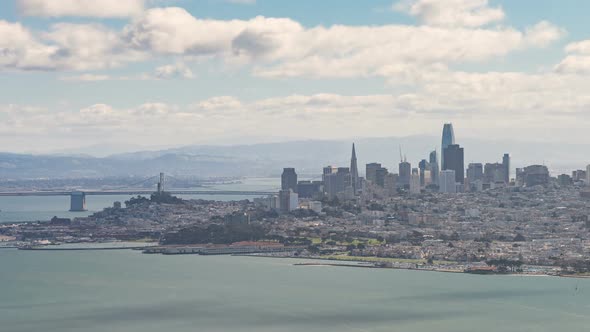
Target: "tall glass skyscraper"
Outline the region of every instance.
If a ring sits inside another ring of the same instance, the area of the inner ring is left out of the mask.
[[[441,160],[441,169],[443,170],[447,170],[447,166],[445,164],[445,156],[444,158],[445,149],[450,145],[456,144],[455,143],[455,138],[454,131],[452,123],[446,123],[448,124],[444,124],[442,138]]]

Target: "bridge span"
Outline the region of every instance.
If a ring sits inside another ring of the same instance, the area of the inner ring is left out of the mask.
[[[16,191],[0,192],[0,197],[17,196],[70,196],[70,211],[77,212],[86,211],[86,196],[125,195],[150,195],[154,193],[154,190],[134,189],[100,190],[83,190],[67,191]],[[174,195],[185,195],[189,196],[210,195],[225,195],[248,196],[264,196],[277,194],[277,192],[267,191],[238,191],[216,190],[193,190],[173,189],[164,192]]]

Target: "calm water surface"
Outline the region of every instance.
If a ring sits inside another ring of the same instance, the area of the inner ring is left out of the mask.
[[[175,256],[145,255],[135,251],[94,252],[35,252],[4,249],[0,251],[0,330],[13,332],[72,331],[184,332],[195,331],[481,331],[586,331],[590,325],[590,280],[582,280],[536,277],[481,276],[396,270],[328,267],[293,266],[296,260],[219,256]]]

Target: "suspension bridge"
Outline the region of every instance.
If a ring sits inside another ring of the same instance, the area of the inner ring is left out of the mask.
[[[164,173],[160,173],[158,182],[157,183],[156,191],[140,188],[120,188],[104,190],[94,189],[58,190],[28,191],[10,191],[0,192],[0,197],[15,196],[70,196],[70,211],[77,212],[86,211],[86,196],[127,195],[133,196],[138,195],[150,195],[154,193],[167,193],[173,195],[184,195],[188,196],[211,195],[244,196],[264,196],[277,194],[277,191],[254,191],[210,190],[196,190],[176,189],[164,190],[165,181],[165,177]],[[157,176],[140,181],[139,183],[130,185],[130,187],[134,187],[158,178]]]

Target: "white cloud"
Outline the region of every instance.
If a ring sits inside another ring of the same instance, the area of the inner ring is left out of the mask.
[[[394,94],[362,95],[352,96],[327,93],[308,95],[292,95],[247,101],[231,96],[213,97],[187,105],[175,105],[158,102],[151,102],[128,108],[119,108],[106,104],[96,104],[78,110],[72,109],[53,111],[15,105],[0,107],[0,131],[12,134],[3,146],[14,141],[33,142],[22,138],[25,134],[46,135],[47,139],[67,141],[74,137],[79,145],[90,144],[98,137],[108,137],[112,140],[136,144],[164,144],[216,143],[230,136],[244,144],[252,137],[268,136],[277,137],[332,139],[356,136],[402,136],[440,130],[440,123],[453,120],[466,136],[497,135],[508,133],[532,140],[548,140],[547,132],[551,128],[570,128],[562,140],[587,138],[590,115],[587,110],[590,106],[590,90],[583,76],[550,73],[533,75],[518,73],[476,73],[439,71],[421,77],[421,83],[409,92]]]
[[[67,81],[80,81],[84,82],[103,81],[109,80],[112,78],[108,75],[96,74],[81,74],[83,75],[68,76],[64,76],[60,77],[60,80]]]
[[[14,69],[69,70],[86,71],[117,67],[127,63],[173,55],[181,61],[219,59],[230,66],[251,66],[254,74],[266,77],[348,77],[387,76],[392,72],[403,71],[413,67],[450,66],[457,63],[481,62],[532,47],[544,47],[563,36],[563,31],[550,23],[543,21],[523,31],[507,27],[483,28],[393,25],[371,26],[354,26],[336,25],[328,27],[319,26],[307,28],[292,19],[258,17],[248,20],[225,20],[197,19],[182,8],[151,8],[136,17],[119,32],[98,24],[83,24],[61,23],[51,25],[48,32],[35,33],[17,23],[2,22],[1,28],[19,37],[1,41],[5,46],[7,56],[0,60],[0,68]],[[155,77],[166,78],[170,76],[191,77],[190,69],[169,65],[157,69]]]
[[[586,40],[582,41],[568,44],[565,49],[568,55],[558,64],[555,67],[555,71],[559,73],[580,74],[590,74],[590,40]]]
[[[505,18],[505,13],[501,7],[490,7],[487,0],[404,0],[393,4],[393,9],[399,11],[407,13],[418,18],[423,24],[435,26],[454,27],[479,27],[501,21]]]
[[[185,64],[181,63],[166,65],[155,68],[155,78],[160,79],[170,79],[177,78],[186,79],[190,79],[194,78],[194,75],[190,68],[188,68]]]
[[[414,65],[451,64],[461,62],[479,62],[531,47],[543,47],[563,36],[562,30],[547,22],[542,22],[522,32],[512,28],[492,28],[442,27],[395,25],[373,26],[336,26],[306,28],[292,19],[283,19],[259,17],[249,20],[236,20],[226,21],[197,19],[182,8],[154,8],[147,11],[124,29],[125,39],[138,50],[160,54],[170,54],[197,57],[212,57],[224,59],[228,64],[253,64],[257,75],[271,77],[309,76],[314,77],[351,77],[380,75],[395,67]]]
[[[68,16],[85,17],[97,17],[101,18],[114,17],[127,17],[139,14],[144,10],[144,0],[17,0],[17,7],[22,15],[29,16],[54,17]]]

